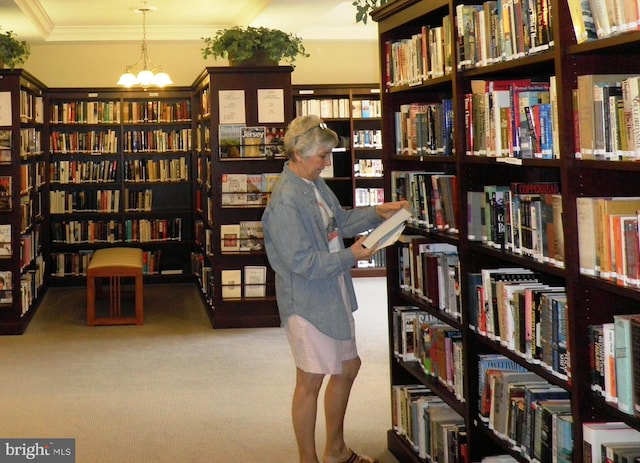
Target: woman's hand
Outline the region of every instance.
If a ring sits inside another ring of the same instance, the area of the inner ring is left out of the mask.
[[[411,208],[407,200],[401,200],[403,201],[388,202],[380,204],[375,206],[376,212],[380,217],[385,219],[391,216],[398,210],[404,207],[408,209]]]
[[[350,249],[354,256],[356,260],[368,260],[372,254],[372,250],[364,247],[362,244],[366,237],[367,236],[360,236],[354,243],[350,248]]]

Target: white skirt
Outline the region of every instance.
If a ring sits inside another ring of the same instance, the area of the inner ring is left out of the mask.
[[[307,320],[297,314],[289,317],[284,325],[296,366],[306,372],[317,374],[342,374],[342,361],[354,359],[358,356],[355,339],[355,325],[352,312],[349,313],[351,332],[351,340],[338,340],[330,337],[320,331]]]

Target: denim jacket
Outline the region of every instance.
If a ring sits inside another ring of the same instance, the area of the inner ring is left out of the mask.
[[[333,338],[342,340],[351,338],[347,312],[338,283],[338,275],[344,274],[347,291],[353,312],[358,308],[349,269],[357,263],[351,251],[343,247],[340,239],[342,249],[335,253],[330,252],[325,228],[313,186],[290,170],[287,162],[273,191],[268,205],[262,217],[266,250],[269,262],[276,274],[276,292],[279,312],[282,324],[290,315],[297,314],[306,319],[322,332]],[[362,207],[346,210],[341,207],[338,200],[323,179],[319,178],[314,182],[320,193],[334,213],[341,238],[350,237],[373,228],[383,220],[376,214],[374,207]]]

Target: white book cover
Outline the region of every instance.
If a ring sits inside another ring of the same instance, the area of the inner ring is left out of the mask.
[[[222,300],[229,299],[241,298],[242,294],[242,270],[236,269],[238,270],[221,270]]]
[[[244,296],[248,298],[265,297],[266,293],[266,266],[244,266]]]

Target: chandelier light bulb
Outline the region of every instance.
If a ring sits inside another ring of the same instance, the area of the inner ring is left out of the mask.
[[[143,14],[143,38],[141,46],[141,57],[135,64],[127,66],[125,73],[120,76],[117,84],[129,88],[135,85],[139,85],[145,90],[152,85],[162,87],[173,84],[173,82],[167,73],[164,72],[161,67],[155,65],[148,59],[146,37],[146,13],[149,11],[155,11],[156,7],[147,7],[145,1],[145,6],[135,11]]]

